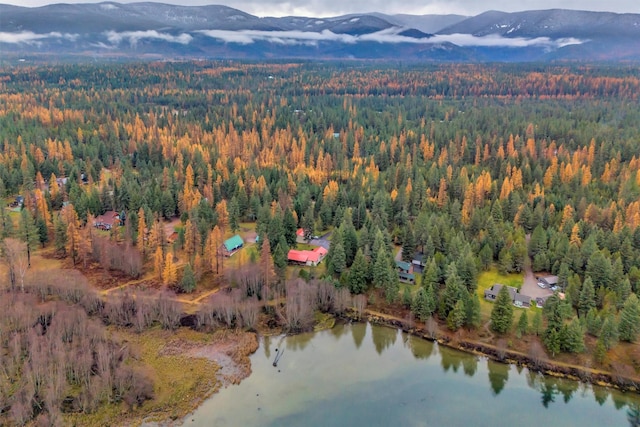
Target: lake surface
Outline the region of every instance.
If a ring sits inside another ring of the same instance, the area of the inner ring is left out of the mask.
[[[214,395],[185,420],[184,426],[248,427],[253,426],[475,426],[639,426],[640,395],[585,385],[572,381],[547,378],[523,368],[496,363],[410,336],[393,329],[365,324],[337,325],[331,330],[288,337],[266,337],[261,340],[259,350],[251,357],[253,373],[239,385],[227,387]],[[278,367],[273,366],[274,359],[280,353]]]

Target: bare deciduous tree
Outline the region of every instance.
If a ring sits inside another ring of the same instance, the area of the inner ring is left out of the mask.
[[[425,323],[425,329],[428,335],[431,339],[436,339],[439,331],[439,329],[437,321],[432,317],[434,316],[430,316]]]
[[[354,308],[359,319],[361,318],[367,305],[367,300],[365,295],[360,294],[353,297],[353,300]]]
[[[351,294],[347,288],[342,288],[340,289],[336,289],[333,304],[333,312],[338,315],[342,315],[348,307],[350,307],[352,303]]]
[[[176,300],[176,297],[174,293],[166,292],[162,292],[157,300],[156,311],[157,309],[157,319],[163,328],[172,330],[177,328],[179,326],[182,312],[182,306],[180,302]]]
[[[535,369],[540,369],[544,363],[547,359],[546,353],[541,344],[535,339],[531,344],[528,351],[528,355],[532,364]]]
[[[308,330],[313,324],[313,313],[315,309],[315,289],[301,280],[286,282],[286,302],[284,315],[280,314],[285,323],[286,328],[290,331],[301,331]]]
[[[252,297],[238,304],[238,310],[243,326],[249,329],[253,329],[257,322],[260,309],[260,304],[257,297]]]
[[[7,263],[9,275],[9,280],[11,287],[20,286],[21,290],[24,291],[25,281],[25,276],[29,266],[27,252],[27,245],[25,242],[12,238],[5,238],[2,245],[2,253],[6,263]]]
[[[311,285],[317,287],[317,298],[316,300],[318,309],[323,312],[327,312],[331,311],[334,306],[334,302],[336,290],[332,284],[325,281],[313,281]]]
[[[506,355],[507,346],[507,342],[503,337],[496,342],[496,353],[499,360],[502,361],[505,359]]]

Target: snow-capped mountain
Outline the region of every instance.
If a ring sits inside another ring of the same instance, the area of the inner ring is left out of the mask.
[[[139,57],[146,55],[167,59],[190,58],[301,58],[324,59],[349,58],[452,61],[536,61],[569,59],[580,60],[640,60],[640,15],[562,10],[549,10],[509,13],[490,11],[474,17],[455,15],[414,15],[356,14],[327,18],[302,17],[262,18],[225,6],[181,6],[147,2],[125,4],[105,2],[96,4],[57,4],[35,8],[0,5],[0,53],[7,58],[54,54],[61,58],[78,56]]]

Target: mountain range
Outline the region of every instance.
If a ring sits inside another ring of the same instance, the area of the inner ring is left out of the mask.
[[[488,61],[640,61],[640,14],[624,14],[556,9],[527,11],[511,13],[489,11],[476,16],[448,15],[387,15],[379,13],[354,14],[327,18],[301,17],[258,17],[233,8],[218,5],[198,6],[182,6],[147,2],[123,4],[112,2],[93,4],[56,4],[33,8],[0,4],[0,57],[10,58],[41,57],[71,58],[81,57],[183,59],[196,58],[210,59],[219,58],[269,59],[288,58],[323,59],[390,59],[406,61],[438,61],[461,62]]]

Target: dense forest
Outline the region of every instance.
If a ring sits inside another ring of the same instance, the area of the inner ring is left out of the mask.
[[[80,270],[94,263],[125,277],[139,278],[151,270],[158,286],[191,293],[206,281],[231,283],[241,291],[222,295],[198,314],[199,322],[253,328],[259,311],[275,314],[292,331],[308,328],[312,310],[342,312],[350,303],[347,288],[360,308],[368,302],[411,315],[431,328],[436,318],[451,331],[481,329],[486,320],[498,336],[531,336],[535,352],[545,351],[552,357],[566,353],[583,354],[592,366],[611,367],[610,351],[621,342],[634,342],[640,331],[640,162],[640,140],[640,81],[637,68],[577,65],[422,65],[388,64],[190,62],[22,67],[0,69],[0,196],[12,209],[0,209],[0,233],[7,273],[2,279],[14,304],[3,301],[0,357],[12,359],[12,371],[2,370],[0,397],[25,405],[12,385],[20,374],[20,365],[48,324],[44,320],[31,332],[32,318],[16,321],[15,304],[45,304],[37,318],[62,316],[54,306],[68,300],[38,290],[30,278],[32,296],[23,296],[28,267],[20,257],[46,246]],[[489,315],[482,311],[477,277],[483,272],[522,273],[528,265],[535,272],[557,275],[559,289],[536,314],[513,310],[506,291],[500,294]],[[317,233],[332,232],[325,269],[303,269],[296,281],[286,259],[301,227],[307,240]],[[153,395],[123,363],[124,355],[113,355],[103,399],[145,400]],[[228,273],[219,247],[244,225],[256,228],[257,249],[244,270]],[[400,246],[403,260],[411,262],[416,251],[424,255],[424,270],[413,287],[401,284],[394,260]],[[119,213],[124,225],[105,232],[93,228],[95,218],[111,210]],[[71,313],[85,323],[96,315],[115,325],[98,302],[96,307]],[[7,404],[24,422],[50,404],[42,393],[35,411]],[[86,340],[103,351],[116,345],[103,337],[98,340],[79,334],[77,346]],[[163,223],[179,217],[176,239],[170,242]],[[627,360],[617,370],[634,377],[638,365]],[[66,372],[73,385],[95,374]],[[77,339],[71,331],[65,338],[68,344]],[[125,325],[134,325],[134,309]],[[85,410],[80,399],[72,410]]]

